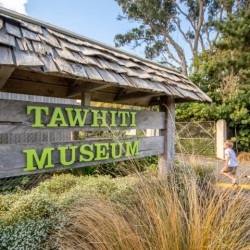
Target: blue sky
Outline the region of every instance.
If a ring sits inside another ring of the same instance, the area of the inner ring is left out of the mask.
[[[126,20],[120,21],[116,20],[118,15],[123,13],[119,5],[113,0],[0,0],[0,6],[2,6],[16,11],[22,13],[24,13],[34,18],[41,20],[87,37],[109,45],[114,46],[114,38],[116,34],[120,33],[124,34],[132,28],[137,26],[136,23],[132,23]],[[144,57],[144,51],[143,47],[133,49],[129,46],[121,48],[132,54],[135,54],[141,57]],[[174,39],[182,43],[180,35],[176,32],[173,36]],[[192,58],[189,50],[184,47],[186,53],[188,58]]]
[[[29,0],[26,6],[26,11],[28,15],[56,25],[69,30],[108,44],[113,45],[113,40],[115,35],[120,32],[123,33],[129,30],[130,24],[125,21],[117,21],[116,19],[118,14],[121,13],[121,9],[114,0],[41,0]]]
[[[114,0],[0,0],[0,6],[12,9],[21,13],[26,12],[27,15],[71,31],[109,45],[114,46],[114,42],[113,41],[116,34],[126,32],[136,25],[125,20],[123,21],[117,21],[118,14],[122,14],[121,8],[119,6]],[[123,49],[131,53],[144,57],[143,48],[140,48],[133,50],[128,46]]]

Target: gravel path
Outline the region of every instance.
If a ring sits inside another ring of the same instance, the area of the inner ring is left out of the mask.
[[[189,155],[177,154],[176,157],[180,162],[189,163],[187,164],[202,166],[213,166],[216,174],[217,182],[223,182],[230,183],[230,179],[229,181],[226,177],[220,175],[220,171],[223,167],[224,165],[224,161],[222,160],[217,159],[213,158],[208,158],[203,156],[195,155]],[[240,183],[245,184],[250,184],[250,180],[244,177],[244,175],[250,175],[250,162],[245,162],[241,164],[240,164],[237,172],[237,176],[240,177]]]

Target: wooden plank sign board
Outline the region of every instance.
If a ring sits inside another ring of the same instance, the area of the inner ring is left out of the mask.
[[[158,155],[163,153],[163,145],[164,137],[158,136],[160,137],[151,137],[135,139],[121,140],[89,141],[80,141],[65,143],[34,144],[4,145],[0,145],[0,177],[2,178],[6,177],[30,174],[48,172],[58,170],[62,170],[112,162],[117,161],[122,161],[135,158],[139,158],[152,155]]]
[[[0,134],[2,125],[8,125],[8,130],[5,126],[4,131],[5,133],[10,132],[15,133],[13,132],[48,131],[62,130],[75,131],[83,130],[86,131],[99,131],[120,129],[118,130],[127,129],[163,129],[165,125],[165,112],[140,111],[119,109],[98,108],[75,105],[53,104],[49,104],[33,102],[16,101],[6,100],[0,100]]]
[[[0,145],[0,178],[38,173],[49,172],[57,170],[62,170],[117,161],[121,161],[153,155],[164,154],[164,136],[153,137],[126,139],[107,139],[89,140],[91,139],[65,142],[30,143],[10,144],[4,144]],[[164,113],[158,112],[97,108],[73,105],[46,104],[42,103],[4,100],[0,100],[0,130],[0,134],[8,132],[23,133],[34,131],[77,131],[81,130],[92,131],[130,129],[152,128],[159,129],[163,129],[165,125]]]

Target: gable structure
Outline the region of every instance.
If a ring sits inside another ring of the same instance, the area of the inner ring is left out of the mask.
[[[2,8],[0,8],[0,91],[25,94],[47,96],[64,98],[81,99],[81,92],[90,92],[92,101],[148,106],[158,104],[161,96],[171,96],[175,98],[175,102],[198,101],[205,101],[209,102],[212,100],[185,76],[177,71],[153,62],[127,53],[121,50],[111,47],[40,21]]]

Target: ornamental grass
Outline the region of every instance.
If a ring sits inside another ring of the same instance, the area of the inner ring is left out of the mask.
[[[245,250],[250,249],[250,203],[249,194],[242,190],[224,189],[215,188],[212,184],[207,183],[200,185],[192,171],[184,170],[185,172],[173,173],[162,179],[138,175],[138,182],[132,187],[133,195],[125,202],[120,202],[120,200],[110,199],[105,196],[100,196],[93,198],[81,196],[69,209],[67,213],[69,220],[67,226],[53,237],[57,242],[57,248],[65,250],[134,250],[156,249],[161,250],[194,250],[198,249],[221,250],[230,249]]]

